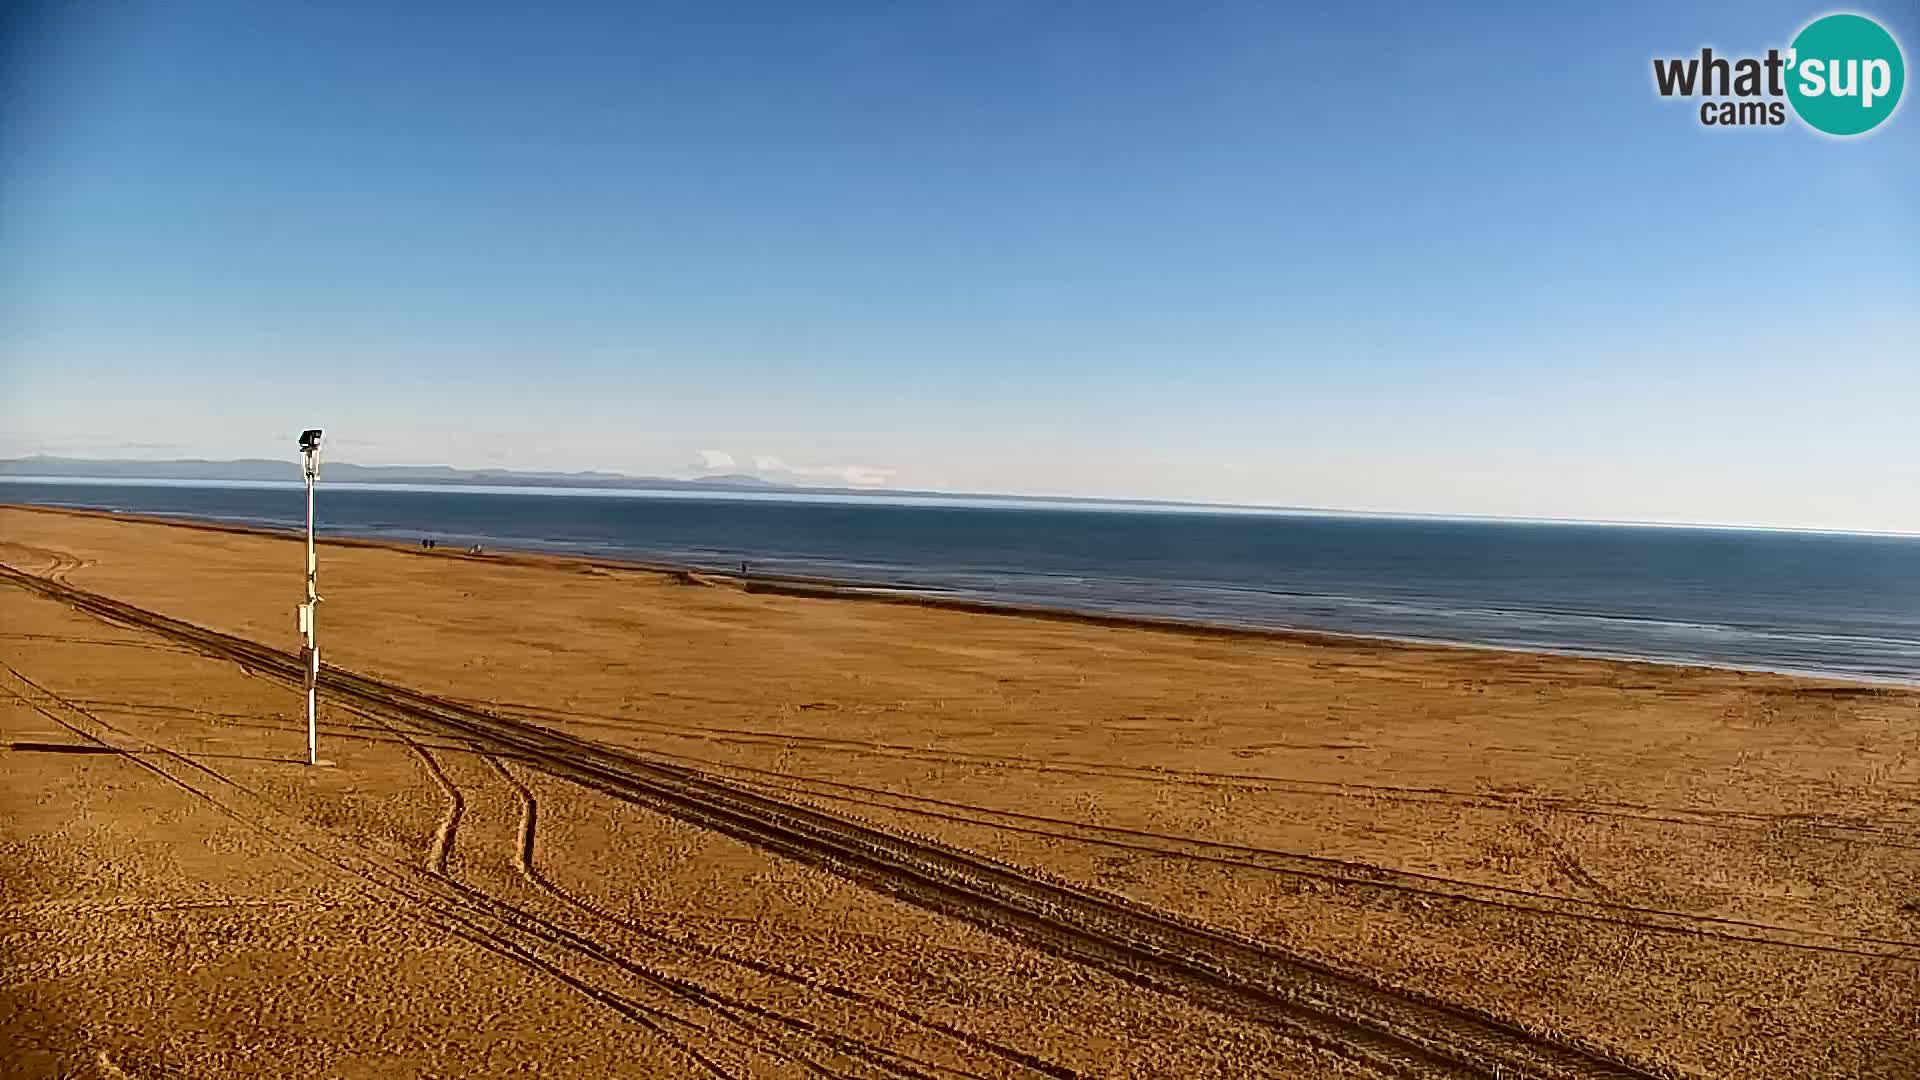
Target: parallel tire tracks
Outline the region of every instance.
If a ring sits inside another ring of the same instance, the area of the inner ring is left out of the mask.
[[[545,772],[834,873],[886,894],[1227,1014],[1268,1026],[1284,1035],[1343,1055],[1388,1074],[1421,1077],[1538,1078],[1542,1080],[1647,1080],[1663,1073],[1570,1038],[1535,1031],[1472,1007],[1454,1004],[1041,872],[743,789],[709,774],[628,753],[339,668],[325,669],[321,687],[338,700],[397,714],[513,754]],[[54,581],[0,567],[0,578],[112,622],[151,631],[288,683],[301,678],[299,658],[267,646],[207,629]]]
[[[1920,941],[1886,938],[1720,917],[1621,902],[1562,852],[1555,864],[1603,898],[1580,899],[1532,890],[1385,867],[1363,862],[1025,813],[661,751],[669,759],[717,769],[732,782],[750,788],[1010,833],[1326,882],[1337,886],[1371,889],[1503,909],[1529,914],[1715,939],[1737,943],[1879,959],[1920,959]]]
[[[1290,795],[1447,806],[1500,811],[1524,810],[1645,824],[1688,826],[1725,831],[1769,834],[1787,830],[1814,840],[1910,848],[1920,836],[1920,823],[1867,817],[1835,818],[1817,815],[1658,805],[1634,802],[1578,799],[1540,794],[1378,784],[1176,768],[1153,765],[1136,766],[1064,757],[1030,757],[948,749],[934,750],[924,746],[731,726],[679,723],[647,717],[560,709],[524,703],[488,702],[453,697],[455,702],[531,721],[562,721],[575,725],[646,729],[668,737],[722,744],[774,744],[814,753],[893,758],[951,765],[1225,789],[1271,791]]]

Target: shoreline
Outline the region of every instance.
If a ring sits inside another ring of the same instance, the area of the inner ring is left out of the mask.
[[[316,536],[316,545],[386,550],[423,557],[450,558],[512,566],[658,575],[691,584],[741,589],[745,593],[874,603],[1209,638],[1274,641],[1311,645],[1372,645],[1408,649],[1455,650],[1650,666],[1663,670],[1684,669],[1788,679],[1803,682],[1838,684],[1834,689],[1920,693],[1920,679],[1667,658],[1566,648],[1532,647],[1460,640],[1266,626],[1001,601],[926,591],[909,585],[868,582],[811,575],[742,573],[688,564],[500,547],[476,556],[457,548],[426,550],[402,541],[336,534]],[[58,516],[131,522],[234,535],[304,540],[304,530],[196,517],[18,503],[0,503],[0,508]]]

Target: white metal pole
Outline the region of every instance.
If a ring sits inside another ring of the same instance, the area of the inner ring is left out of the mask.
[[[314,537],[314,488],[317,472],[314,450],[307,450],[304,455],[304,467],[307,501],[306,546],[306,595],[303,625],[306,656],[305,688],[309,765],[318,765],[316,693],[319,662],[315,622],[317,594],[316,581],[317,564]]]

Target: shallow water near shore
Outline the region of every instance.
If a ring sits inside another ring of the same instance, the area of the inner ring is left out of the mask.
[[[804,575],[997,602],[1232,624],[1562,651],[1903,681],[1920,680],[1920,538],[1734,530],[1419,519],[1257,512],[1196,512],[1160,507],[668,493],[432,489],[382,490],[339,486],[321,489],[318,513],[327,534],[631,558],[758,573]],[[300,525],[305,501],[298,487],[0,481],[0,501],[156,514],[277,527]]]

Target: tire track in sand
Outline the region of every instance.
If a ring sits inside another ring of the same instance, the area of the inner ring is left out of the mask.
[[[1872,958],[1905,958],[1920,954],[1920,941],[1875,937],[1627,904],[1589,875],[1585,885],[1601,898],[1584,899],[1331,857],[1025,813],[683,755],[661,754],[674,760],[747,776],[736,781],[752,787],[1018,834],[1320,881],[1340,887],[1381,890],[1510,910],[1522,913],[1719,939],[1739,943]],[[1585,868],[1552,860],[1557,869],[1577,881]]]
[[[616,914],[558,885],[541,870],[534,858],[538,803],[530,788],[495,755],[482,753],[482,759],[518,794],[522,808],[516,851],[519,871],[531,884],[557,899],[593,917],[641,938],[751,971],[856,1004],[952,1040],[970,1050],[993,1056],[1020,1068],[1063,1080],[1072,1080],[1080,1074],[1046,1059],[999,1044],[976,1033],[915,1013],[891,1002],[773,963],[746,957],[690,936],[678,935]],[[977,1074],[915,1059],[919,1063],[971,1078]]]
[[[1267,1026],[1283,1036],[1341,1054],[1378,1072],[1423,1077],[1535,1077],[1556,1080],[1637,1080],[1667,1074],[1574,1038],[1532,1029],[1471,1006],[1443,1000],[1037,870],[752,792],[700,772],[501,716],[336,667],[328,670],[322,685],[331,696],[400,711],[414,720],[523,755],[551,774],[844,876],[859,884],[1223,1013]],[[298,659],[287,653],[13,570],[0,568],[1,578],[114,622],[151,630],[291,683],[302,675]]]
[[[1802,814],[1669,806],[1625,801],[1591,800],[1539,794],[1351,782],[1150,766],[1133,766],[1074,758],[1033,757],[954,750],[931,750],[924,746],[792,733],[768,729],[689,724],[521,703],[448,698],[464,706],[536,721],[558,721],[574,725],[657,732],[668,737],[723,744],[782,745],[799,751],[892,758],[951,765],[1243,790],[1263,790],[1302,796],[1445,805],[1505,811],[1517,810],[1735,831],[1765,832],[1785,827],[1799,829],[1812,839],[1911,848],[1920,847],[1920,823],[1873,818],[1835,819]]]
[[[354,709],[390,732],[411,751],[443,794],[447,809],[430,845],[426,871],[466,894],[490,902],[510,911],[516,919],[539,926],[542,937],[599,959],[607,960],[641,981],[676,998],[710,1008],[729,1019],[739,1020],[713,1001],[712,996],[623,957],[615,957],[597,943],[453,879],[447,871],[454,829],[464,809],[465,798],[429,749],[408,732],[373,713]],[[706,1026],[664,1010],[655,1010],[656,1019],[685,1028],[701,1037],[714,1037],[718,1034]],[[808,1059],[800,1058],[775,1045],[771,1048],[775,1055],[817,1075],[834,1076]],[[765,1035],[757,1029],[744,1024],[751,1035]],[[723,1034],[716,1036],[729,1041],[740,1042]]]

